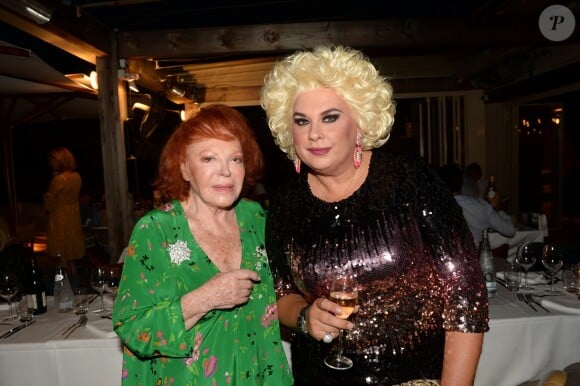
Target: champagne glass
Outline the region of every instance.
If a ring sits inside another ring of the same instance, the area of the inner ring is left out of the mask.
[[[356,307],[358,296],[357,284],[354,278],[351,276],[340,275],[334,279],[331,285],[329,299],[340,306],[342,309],[342,313],[335,316],[344,319],[348,319]],[[350,368],[354,365],[351,359],[343,355],[343,332],[342,328],[339,332],[338,344],[336,353],[326,357],[324,361],[328,367],[339,370],[345,370]]]
[[[18,280],[16,274],[5,272],[0,273],[0,296],[8,302],[8,315],[2,320],[13,320],[18,319],[18,315],[14,310],[12,306],[12,301],[18,292]]]
[[[563,265],[563,256],[562,251],[559,245],[553,244],[545,244],[543,250],[542,258],[541,262],[546,269],[548,274],[550,277],[550,289],[545,291],[551,294],[558,294],[561,292],[554,289],[554,276],[560,269]]]
[[[106,286],[106,275],[105,270],[101,267],[97,267],[92,270],[90,282],[91,286],[94,290],[98,292],[101,300],[101,308],[95,311],[102,315],[105,311],[104,298],[104,294]]]
[[[531,289],[527,282],[528,271],[536,262],[537,258],[536,253],[533,247],[529,244],[524,244],[519,247],[517,251],[516,258],[516,263],[523,267],[524,271],[524,282],[523,287],[521,287],[524,291]]]

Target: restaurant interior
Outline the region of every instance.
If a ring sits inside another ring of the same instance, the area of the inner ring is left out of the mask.
[[[276,61],[294,50],[311,48],[319,44],[342,44],[362,50],[393,83],[397,112],[394,129],[385,151],[420,154],[434,169],[451,162],[463,167],[475,161],[481,165],[485,176],[493,176],[506,212],[523,225],[538,228],[526,214],[546,215],[547,229],[543,239],[562,245],[567,264],[580,263],[580,60],[579,3],[575,1],[478,0],[381,2],[368,0],[351,1],[261,0],[252,1],[218,0],[208,2],[148,0],[7,0],[0,4],[0,128],[2,135],[2,179],[0,183],[0,215],[17,240],[32,240],[46,272],[54,272],[54,260],[45,254],[47,216],[42,206],[42,196],[51,178],[47,157],[50,148],[65,145],[74,153],[83,182],[81,204],[86,209],[87,255],[97,263],[114,263],[121,255],[137,217],[154,205],[153,181],[161,148],[172,131],[186,118],[210,103],[225,103],[238,109],[250,120],[267,161],[266,175],[252,197],[267,205],[267,191],[293,172],[291,162],[276,148],[259,103],[259,92],[265,75]]]

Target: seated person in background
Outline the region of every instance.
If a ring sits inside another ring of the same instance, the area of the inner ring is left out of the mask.
[[[473,235],[476,246],[479,246],[482,238],[482,233],[484,229],[490,228],[498,232],[507,237],[512,237],[515,233],[515,227],[511,218],[508,214],[503,211],[497,209],[500,202],[500,197],[498,193],[490,203],[484,199],[462,194],[461,189],[463,181],[463,175],[461,169],[455,165],[449,164],[441,167],[439,171],[439,175],[448,186],[454,196],[455,199],[461,207],[468,226]]]
[[[462,184],[460,188],[461,195],[476,197],[480,198],[484,198],[487,191],[489,181],[483,175],[481,167],[479,164],[474,162],[468,165],[465,170],[465,174],[462,178]]]

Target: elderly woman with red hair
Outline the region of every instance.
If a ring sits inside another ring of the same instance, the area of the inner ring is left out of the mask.
[[[162,151],[156,188],[167,202],[142,217],[136,225],[130,240],[113,317],[114,327],[124,344],[123,385],[262,385],[283,386],[292,384],[292,377],[281,341],[273,282],[264,245],[265,214],[259,204],[239,197],[260,177],[263,164],[261,153],[247,122],[240,112],[224,105],[212,105],[201,109],[197,115],[184,122],[172,135]]]

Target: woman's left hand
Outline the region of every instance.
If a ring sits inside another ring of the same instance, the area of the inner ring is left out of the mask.
[[[338,337],[339,331],[340,329],[349,330],[354,327],[353,323],[335,316],[343,311],[336,303],[322,297],[315,300],[312,304],[307,315],[307,326],[309,334],[315,339],[322,341],[326,333],[330,333],[334,339]]]

